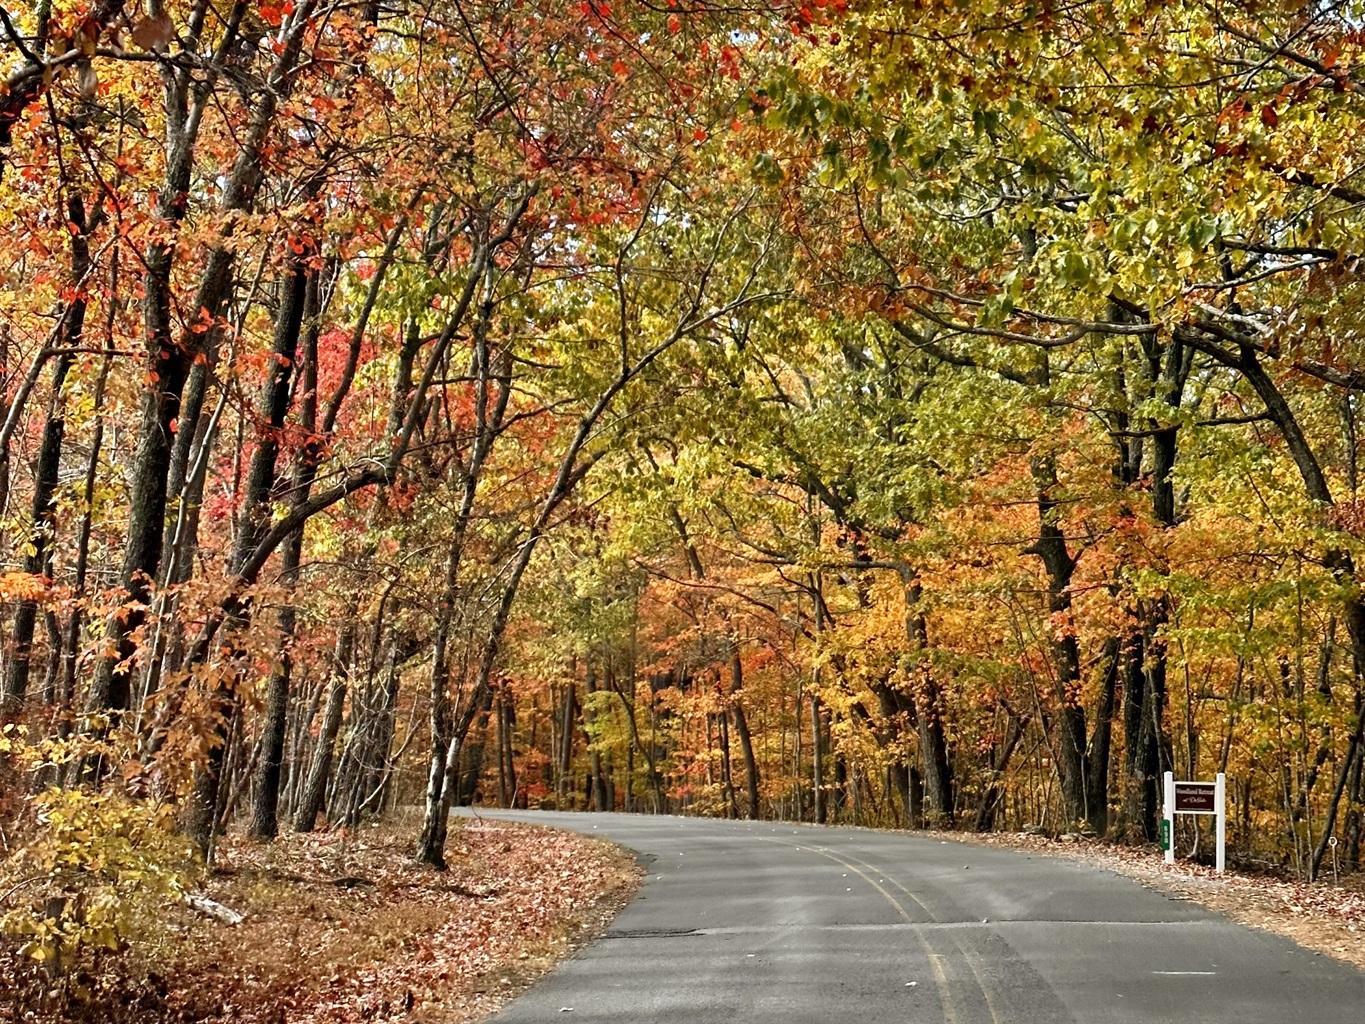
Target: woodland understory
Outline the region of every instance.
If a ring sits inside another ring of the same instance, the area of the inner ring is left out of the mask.
[[[575,948],[595,936],[634,893],[641,873],[632,858],[601,842],[545,828],[471,821],[451,830],[449,872],[435,873],[407,858],[409,823],[399,820],[356,829],[287,834],[274,844],[260,844],[234,832],[220,848],[216,868],[196,894],[211,913],[187,905],[162,908],[160,925],[129,935],[117,957],[88,948],[68,958],[55,985],[50,967],[18,954],[12,943],[0,944],[0,1022],[7,1024],[339,1024],[398,1021],[408,1024],[466,1024],[489,1016]]]
[[[1365,203],[1365,9],[1356,3],[1094,0],[777,0],[743,5],[549,0],[38,0],[0,10],[0,839],[0,930],[52,973],[86,949],[126,950],[149,908],[187,899],[221,841],[356,828],[418,807],[405,849],[421,864],[447,867],[450,808],[471,803],[1096,836],[1139,847],[1156,839],[1160,777],[1228,777],[1230,861],[1307,881],[1360,869],[1365,798],[1365,504],[1359,499]]]

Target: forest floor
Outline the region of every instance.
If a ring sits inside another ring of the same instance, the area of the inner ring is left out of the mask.
[[[1220,877],[1213,868],[1188,862],[1166,865],[1157,846],[1125,847],[1073,836],[1063,839],[1025,833],[968,834],[952,832],[922,833],[942,839],[1015,849],[1077,860],[1121,874],[1174,899],[1193,901],[1248,926],[1282,935],[1308,949],[1365,969],[1365,881],[1354,875],[1339,883],[1331,881],[1330,865],[1325,865],[1328,880],[1310,884],[1264,874],[1228,870]]]
[[[448,871],[441,873],[418,865],[409,858],[416,826],[385,825],[344,832],[283,835],[269,845],[230,835],[220,844],[215,869],[198,893],[246,916],[235,925],[181,907],[172,907],[129,950],[81,980],[88,990],[61,1012],[38,1010],[41,975],[13,960],[13,950],[0,950],[0,971],[16,984],[0,984],[0,1021],[99,1021],[114,1024],[334,1024],[401,1020],[407,1024],[462,1024],[487,1017],[573,950],[598,934],[638,888],[643,874],[629,855],[598,840],[540,827],[454,818],[447,847]]]

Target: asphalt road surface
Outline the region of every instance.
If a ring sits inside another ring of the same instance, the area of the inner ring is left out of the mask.
[[[646,816],[497,812],[497,816],[576,830],[612,840],[636,852],[649,875],[639,894],[599,940],[548,974],[494,1019],[499,1024],[691,1022],[697,1024],[1036,1024],[1123,1022],[1263,1024],[1365,1022],[1365,973],[1101,870],[1068,861],[964,844],[862,830]]]

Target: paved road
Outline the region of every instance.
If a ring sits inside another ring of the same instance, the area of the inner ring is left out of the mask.
[[[1267,1024],[1365,1022],[1365,974],[1180,901],[1144,889],[1124,877],[1071,862],[957,843],[857,830],[660,817],[534,813],[499,815],[591,833],[635,850],[648,871],[646,886],[601,939],[563,964],[494,1018],[496,1023],[705,1024],[1100,1024],[1110,1022]]]

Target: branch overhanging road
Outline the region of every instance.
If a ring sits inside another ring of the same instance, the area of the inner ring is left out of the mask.
[[[1365,973],[1139,885],[1123,876],[1072,861],[922,837],[849,829],[633,815],[490,812],[486,815],[570,829],[614,841],[636,852],[649,875],[639,894],[600,939],[558,967],[494,1018],[496,1024],[542,1024],[571,1021],[607,1024],[823,1024],[827,1022],[939,1024],[1207,1024],[1327,1024],[1365,1021]]]

